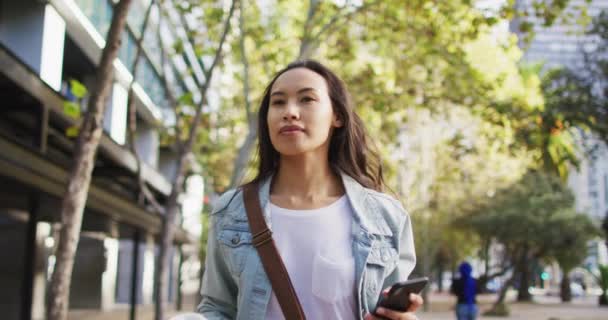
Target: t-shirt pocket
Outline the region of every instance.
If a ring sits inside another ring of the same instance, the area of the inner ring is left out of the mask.
[[[313,260],[312,281],[312,293],[318,298],[328,303],[334,303],[342,299],[350,297],[354,294],[354,260],[352,257],[340,259],[334,259],[325,257],[317,252]]]

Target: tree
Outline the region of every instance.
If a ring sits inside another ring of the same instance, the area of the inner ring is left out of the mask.
[[[504,257],[514,269],[513,277],[508,281],[507,286],[516,281],[519,285],[518,301],[531,300],[528,290],[531,272],[530,267],[531,262],[546,259],[557,259],[567,267],[576,262],[580,255],[565,253],[565,247],[577,249],[572,251],[585,251],[586,241],[596,234],[596,230],[587,216],[574,211],[574,198],[571,192],[556,175],[536,170],[526,173],[517,183],[497,191],[495,196],[489,197],[466,216],[458,220],[457,224],[475,232],[483,238],[492,238],[504,247]],[[495,308],[503,303],[504,293],[496,303]]]
[[[212,181],[229,181],[228,186],[220,182],[217,191],[236,186],[242,181],[248,167],[253,167],[249,157],[255,144],[255,109],[264,84],[268,83],[273,73],[291,61],[303,58],[320,59],[338,72],[351,89],[357,110],[377,137],[382,153],[392,155],[397,147],[394,141],[407,108],[427,108],[437,110],[445,106],[446,101],[471,106],[487,95],[489,88],[487,83],[480,81],[481,72],[473,68],[465,56],[465,46],[503,17],[509,19],[515,12],[510,3],[497,12],[482,12],[476,9],[470,1],[435,1],[423,0],[409,1],[404,5],[402,1],[387,1],[337,2],[312,0],[307,3],[300,1],[284,1],[265,7],[255,1],[245,1],[239,37],[232,45],[234,50],[228,73],[232,73],[231,89],[223,96],[223,108],[235,111],[220,116],[232,126],[221,130],[224,140],[234,140],[239,147],[238,151],[221,151],[233,161],[230,178],[226,178],[222,172],[214,171]],[[529,16],[553,21],[567,0],[554,4],[540,3]],[[394,186],[396,170],[395,163],[386,163],[386,172]],[[218,161],[216,157],[201,156],[202,161]],[[226,168],[225,157],[221,157],[222,168]],[[306,11],[306,15],[292,14]],[[219,146],[224,142],[211,142]],[[256,75],[256,79],[249,79],[252,74]]]
[[[537,150],[537,162],[547,171],[557,173],[565,182],[570,168],[577,168],[582,158],[588,157],[594,146],[587,146],[589,136],[594,136],[604,143],[608,142],[608,106],[605,87],[608,76],[605,54],[608,50],[608,14],[603,13],[594,19],[591,27],[587,33],[595,39],[595,50],[583,51],[586,67],[574,70],[574,66],[567,66],[560,69],[546,70],[540,79],[542,101],[531,105],[521,98],[497,100],[492,111],[508,117],[512,126],[516,129],[519,143],[530,150]],[[532,81],[543,73],[542,64],[521,66],[521,74]]]
[[[83,213],[90,184],[96,151],[102,134],[102,122],[107,98],[110,92],[114,71],[113,63],[117,56],[121,41],[121,34],[125,26],[127,14],[132,0],[122,0],[114,6],[112,19],[96,74],[97,83],[91,94],[87,110],[80,128],[76,145],[74,162],[68,180],[66,192],[62,200],[61,209],[61,226],[56,254],[56,263],[51,279],[48,298],[47,315],[48,320],[63,320],[67,318],[69,298],[69,292],[75,252],[78,245]]]
[[[239,19],[239,43],[234,45],[239,48],[238,63],[242,64],[243,74],[240,78],[242,82],[242,97],[236,98],[245,108],[247,132],[235,158],[229,188],[235,187],[243,180],[257,136],[257,112],[252,105],[253,100],[251,93],[254,87],[249,76],[251,67],[250,60],[254,60],[259,67],[256,71],[258,92],[262,92],[260,84],[267,83],[277,66],[284,66],[289,62],[313,57],[323,41],[336,31],[337,27],[347,23],[349,19],[379,4],[381,1],[366,1],[359,5],[348,2],[341,6],[333,2],[310,0],[305,21],[301,21],[297,16],[285,18],[285,11],[277,10],[268,17],[262,17],[260,10],[254,2],[247,2],[247,10],[241,10],[241,15]],[[279,8],[286,7],[302,7],[302,1],[278,4]],[[301,34],[294,37],[293,32],[287,35],[285,31],[302,30]],[[253,40],[258,52],[254,51],[253,44],[247,51],[245,46]],[[290,48],[286,43],[294,44]],[[264,23],[264,19],[271,20]],[[286,51],[279,54],[279,50]],[[276,39],[266,40],[271,37]],[[299,48],[297,52],[293,48]]]
[[[142,161],[137,150],[135,141],[137,125],[137,105],[134,100],[134,90],[133,88],[136,81],[136,76],[138,72],[139,64],[142,58],[144,37],[145,37],[152,8],[156,5],[156,0],[152,0],[148,6],[145,13],[141,28],[140,35],[137,39],[136,44],[136,54],[131,69],[131,73],[133,77],[129,85],[127,103],[128,117],[127,136],[130,149],[136,160],[136,174],[138,185],[138,203],[143,204],[144,200],[148,200],[153,206],[158,213],[162,212],[161,207],[147,187],[143,177],[142,165]]]
[[[601,295],[599,297],[599,305],[602,306],[608,306],[608,265],[599,265],[597,274],[593,274],[596,281],[600,287],[602,291]]]
[[[547,228],[554,230],[559,230],[554,239],[555,243],[551,255],[558,263],[562,270],[562,277],[560,287],[560,295],[562,302],[567,302],[571,301],[572,297],[570,289],[570,282],[569,273],[577,266],[581,264],[588,255],[586,248],[589,241],[599,235],[599,230],[587,215],[578,215],[572,210],[563,210],[552,219],[548,224]]]
[[[211,13],[216,19],[210,17],[206,23],[214,22],[218,25],[206,24],[206,31],[219,29],[219,39],[214,39],[217,46],[213,48],[210,65],[204,69],[204,82],[199,89],[201,96],[200,103],[194,107],[194,114],[191,119],[176,119],[182,121],[183,127],[179,128],[174,137],[177,150],[176,174],[172,182],[171,192],[165,204],[161,232],[161,242],[157,264],[157,271],[155,275],[155,281],[157,285],[155,293],[155,320],[163,320],[166,297],[168,276],[167,270],[170,262],[169,250],[173,243],[175,232],[175,218],[179,210],[178,197],[182,191],[188,164],[201,122],[204,107],[207,106],[207,94],[211,84],[213,74],[221,59],[224,44],[231,28],[231,21],[237,5],[240,1],[234,0],[230,5],[228,12],[224,14],[223,9],[211,5]],[[223,15],[226,16],[223,23],[217,23],[217,19],[221,20]],[[165,78],[165,88],[167,79]]]
[[[402,135],[405,141],[404,149],[399,152],[405,155],[398,165],[402,168],[399,173],[400,184],[398,193],[408,195],[403,198],[413,221],[419,263],[415,272],[422,274],[432,274],[432,270],[437,270],[438,280],[445,269],[453,269],[464,258],[475,254],[477,250],[488,238],[476,237],[474,233],[462,231],[453,227],[452,221],[462,216],[479,199],[487,198],[488,194],[493,195],[496,191],[517,181],[530,163],[530,155],[523,153],[512,153],[510,146],[509,132],[500,126],[490,124],[463,106],[454,106],[444,114],[432,114],[427,110],[410,110]]]

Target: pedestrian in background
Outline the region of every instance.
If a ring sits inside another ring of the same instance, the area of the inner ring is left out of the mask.
[[[456,315],[458,320],[474,320],[477,318],[478,308],[476,301],[476,296],[478,292],[477,281],[476,279],[472,277],[472,267],[468,262],[464,262],[459,266],[460,278],[452,280],[451,292],[457,296],[457,304],[455,309]]]

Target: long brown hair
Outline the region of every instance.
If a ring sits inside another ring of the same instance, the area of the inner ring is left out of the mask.
[[[359,116],[354,112],[350,96],[343,81],[329,69],[318,62],[313,60],[305,60],[292,63],[282,70],[278,72],[266,88],[258,113],[258,152],[259,162],[257,176],[246,185],[262,182],[278,170],[280,154],[271,143],[267,119],[270,100],[270,95],[272,87],[278,77],[289,70],[297,68],[306,68],[322,76],[327,82],[328,92],[332,105],[333,111],[342,122],[343,126],[334,129],[330,142],[328,159],[331,169],[337,174],[344,172],[365,187],[380,191],[385,188],[380,157],[373,143],[367,134],[363,123]]]

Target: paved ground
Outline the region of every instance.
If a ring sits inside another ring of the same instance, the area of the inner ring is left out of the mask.
[[[597,297],[577,298],[570,304],[562,304],[557,297],[535,297],[535,303],[513,303],[515,292],[511,292],[508,299],[511,312],[510,317],[494,317],[480,316],[480,320],[488,319],[505,320],[608,320],[608,307],[600,308],[597,304]],[[446,294],[431,294],[428,305],[430,311],[418,313],[419,318],[425,320],[456,320],[452,309],[454,298]],[[78,320],[82,319],[93,320],[129,320],[129,310],[125,307],[119,307],[114,310],[107,312],[98,312],[82,310],[71,310],[68,319]],[[153,319],[153,306],[146,306],[137,308],[137,320],[143,320]],[[479,297],[479,302],[482,312],[488,309],[496,297],[493,295]],[[195,300],[191,297],[184,300],[184,313],[194,309]],[[170,310],[168,317],[176,314],[176,310]]]
[[[511,292],[508,299],[511,312],[510,317],[491,317],[481,315],[478,319],[525,320],[608,320],[608,307],[600,308],[597,303],[597,297],[575,298],[572,303],[562,304],[558,297],[552,297],[536,296],[533,303],[514,303],[515,292]],[[434,294],[430,296],[429,311],[419,313],[419,318],[426,320],[451,320],[455,319],[453,310],[454,298],[445,294]],[[490,308],[495,299],[495,295],[484,295],[479,298],[479,304],[482,313]]]

